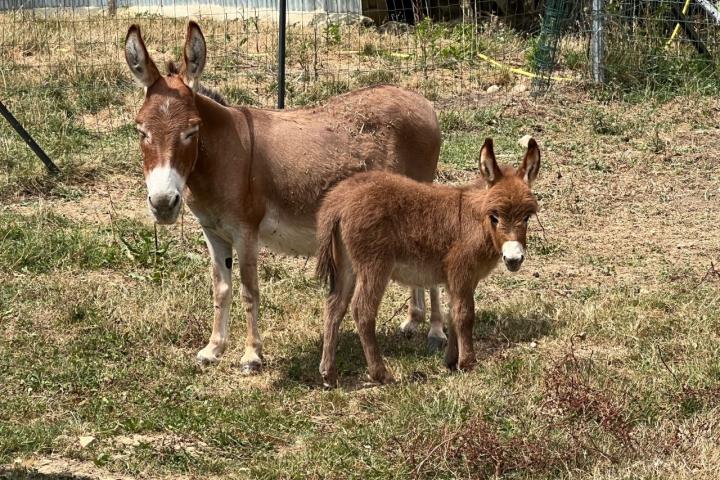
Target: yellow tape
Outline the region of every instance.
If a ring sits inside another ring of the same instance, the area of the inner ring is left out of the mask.
[[[485,61],[499,68],[505,69],[517,74],[530,78],[537,78],[540,77],[536,74],[516,67],[512,67],[508,65],[503,64],[491,58],[486,55],[478,53],[478,56]],[[551,76],[551,80],[568,81],[573,81],[574,79],[565,77]]]
[[[504,64],[484,54],[478,53],[478,57],[496,67],[510,71],[516,74],[530,78],[535,78],[539,77],[537,74],[515,67]],[[390,56],[400,58],[410,58],[411,54],[401,53],[390,53]],[[576,79],[564,77],[552,76],[551,80],[568,81],[573,81]]]
[[[540,77],[536,74],[526,70],[504,64],[484,54],[478,53],[478,57],[496,67],[510,71],[516,74],[530,78],[537,78]],[[407,53],[391,52],[389,56],[397,58],[407,59],[412,57],[412,55]],[[573,81],[576,79],[565,77],[551,76],[551,80],[566,81]],[[345,51],[343,52],[339,52],[345,54],[360,53],[359,51]]]
[[[666,48],[670,46],[670,45],[678,35],[681,28],[681,27],[680,23],[676,23],[676,24],[670,37],[666,43]],[[690,0],[686,0],[686,1],[682,10],[682,15],[687,15],[689,8],[690,4]]]

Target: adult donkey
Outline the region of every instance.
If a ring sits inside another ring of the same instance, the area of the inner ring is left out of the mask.
[[[229,106],[198,84],[206,61],[206,42],[198,25],[191,21],[187,30],[182,67],[168,66],[169,73],[163,77],[148,53],[137,24],[128,28],[124,56],[133,74],[146,89],[145,100],[136,118],[148,191],[147,204],[157,223],[172,224],[177,220],[183,200],[198,219],[204,233],[211,258],[215,314],[210,341],[196,356],[201,363],[217,363],[227,344],[229,315],[232,298],[232,248],[238,253],[248,335],[241,364],[243,373],[254,373],[261,368],[262,346],[258,325],[259,292],[257,274],[258,247],[260,242],[277,251],[299,255],[315,254],[315,216],[325,192],[341,180],[359,171],[388,170],[427,183],[434,179],[441,141],[437,118],[430,103],[417,94],[389,86],[362,89],[336,98],[324,107],[279,111]],[[424,314],[424,290],[415,288],[412,292],[409,318],[402,328],[412,331]],[[444,339],[437,289],[432,289],[431,343],[440,344]]]

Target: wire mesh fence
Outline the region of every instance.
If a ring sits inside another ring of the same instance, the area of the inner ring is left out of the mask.
[[[718,42],[720,38],[720,15],[715,2],[687,0],[626,0],[622,1],[606,1],[605,20],[605,58],[606,82],[627,90],[638,89],[655,91],[683,89],[690,85],[715,93],[719,81]]]
[[[52,156],[66,165],[102,160],[120,167],[137,151],[129,146],[134,137],[133,118],[142,99],[142,90],[133,83],[124,61],[123,42],[129,24],[140,24],[152,57],[159,65],[180,59],[187,18],[199,20],[208,43],[208,62],[202,80],[220,91],[231,103],[267,107],[275,106],[277,90],[277,0],[170,0],[0,0],[0,97]],[[535,71],[548,85],[560,79],[581,85],[589,81],[592,61],[590,39],[599,33],[591,20],[592,0],[558,0],[288,0],[286,105],[309,105],[354,88],[381,83],[393,83],[417,90],[444,108],[471,108],[490,87],[497,86],[503,91],[526,89]],[[627,89],[677,88],[691,84],[718,91],[717,43],[719,30],[715,2],[689,0],[604,0],[601,11],[604,46],[601,65],[609,85]],[[0,124],[0,152],[3,157],[5,183],[12,181],[13,171],[33,168],[32,155],[5,124]]]
[[[124,61],[123,40],[129,24],[139,23],[151,54],[158,65],[179,60],[188,17],[199,20],[208,43],[208,63],[202,80],[220,91],[231,103],[267,107],[275,106],[277,90],[277,2],[264,0],[236,2],[217,0],[201,3],[183,1],[121,0],[110,6],[103,0],[0,0],[0,97],[54,158],[61,163],[85,162],[99,151],[112,158],[128,154],[127,141],[133,138],[132,119],[142,99],[142,90],[133,83]],[[379,83],[394,83],[420,91],[429,98],[459,105],[491,85],[510,86],[516,79],[506,71],[479,59],[479,53],[505,64],[527,68],[529,44],[525,33],[508,26],[513,22],[529,31],[538,25],[537,9],[523,13],[506,14],[495,5],[467,4],[450,1],[419,4],[404,0],[324,1],[288,1],[287,58],[287,106],[309,105],[354,88]],[[11,170],[30,162],[30,154],[3,123],[0,150]],[[492,15],[502,15],[502,22]]]

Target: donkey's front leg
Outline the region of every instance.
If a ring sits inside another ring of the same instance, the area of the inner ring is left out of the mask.
[[[254,229],[246,229],[236,243],[236,249],[239,257],[242,288],[242,296],[247,326],[247,332],[244,355],[241,359],[241,373],[246,374],[254,374],[260,372],[262,365],[262,343],[258,327],[259,309],[260,300],[258,283],[257,268],[258,246],[258,232]]]
[[[230,243],[224,240],[208,229],[203,229],[207,245],[210,253],[212,264],[211,271],[213,283],[214,317],[212,332],[209,342],[205,348],[198,352],[197,359],[201,364],[216,364],[223,353],[227,343],[227,329],[232,299],[232,247]]]
[[[447,344],[448,340],[446,335],[443,330],[443,317],[441,309],[441,302],[440,298],[439,287],[436,286],[429,289],[430,295],[431,310],[430,321],[430,329],[428,333],[428,350],[433,353],[439,351]]]

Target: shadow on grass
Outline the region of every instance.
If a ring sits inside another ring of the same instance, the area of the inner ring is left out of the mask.
[[[520,343],[536,340],[553,333],[555,326],[546,313],[534,312],[526,316],[509,315],[494,311],[477,311],[473,337],[478,363],[486,361],[499,353]],[[278,389],[290,388],[300,383],[311,387],[322,388],[319,367],[322,351],[321,332],[318,332],[318,341],[299,344],[285,357],[279,359],[267,367],[280,372],[271,388]],[[415,335],[407,336],[399,331],[396,326],[386,327],[383,321],[377,332],[377,338],[380,349],[385,358],[396,360],[406,365],[416,363],[423,358],[433,357],[439,368],[443,366],[444,349],[433,353],[427,349],[427,323]],[[350,318],[346,318],[341,329],[336,359],[340,382],[340,388],[351,389],[362,388],[369,380],[367,373],[367,366],[358,334],[350,328]],[[419,383],[427,381],[428,376],[421,371],[415,371],[409,376],[410,382]]]
[[[0,480],[91,480],[92,477],[83,475],[63,474],[47,474],[30,471],[24,468],[14,469],[16,468],[9,469],[0,467]]]

